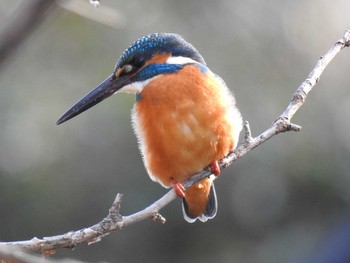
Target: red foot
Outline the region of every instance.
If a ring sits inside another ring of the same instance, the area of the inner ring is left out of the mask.
[[[171,182],[171,184],[174,189],[176,193],[180,198],[184,198],[185,196],[185,192],[186,190],[182,184],[177,182],[175,179],[172,179]]]
[[[219,164],[218,166],[218,161],[214,161],[214,162],[210,164],[210,168],[214,175],[216,176],[220,175],[221,170],[220,169]]]

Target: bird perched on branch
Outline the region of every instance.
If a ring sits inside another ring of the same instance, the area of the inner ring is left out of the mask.
[[[151,179],[158,182],[165,187],[174,187],[177,195],[183,198],[183,208],[184,218],[189,222],[194,222],[197,218],[203,222],[214,217],[217,211],[217,200],[212,177],[206,178],[186,189],[180,184],[185,179],[209,166],[214,175],[219,175],[220,169],[217,162],[235,149],[242,126],[242,120],[241,115],[236,106],[234,97],[221,78],[209,69],[200,53],[190,44],[177,34],[165,33],[155,33],[143,37],[134,42],[120,57],[111,75],[104,81],[79,101],[58,120],[56,124],[61,124],[95,105],[114,94],[123,92],[136,94],[136,99],[132,112],[132,119],[133,127],[138,139],[145,166]]]

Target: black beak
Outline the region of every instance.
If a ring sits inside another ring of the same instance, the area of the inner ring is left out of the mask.
[[[64,114],[56,123],[58,125],[76,116],[97,104],[105,99],[109,97],[126,85],[130,84],[130,80],[128,76],[117,77],[113,74],[100,84],[87,95],[81,99]]]

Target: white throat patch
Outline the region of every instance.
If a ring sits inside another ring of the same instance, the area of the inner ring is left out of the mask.
[[[140,93],[147,84],[155,78],[158,76],[155,76],[155,77],[142,81],[138,81],[127,85],[120,89],[116,92],[114,93],[128,93],[135,94]]]

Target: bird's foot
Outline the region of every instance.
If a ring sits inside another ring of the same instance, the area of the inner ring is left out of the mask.
[[[171,186],[174,188],[175,192],[180,198],[184,198],[185,196],[185,192],[186,190],[182,184],[178,182],[174,179],[172,179],[171,182]]]
[[[215,161],[210,164],[210,168],[214,175],[216,176],[220,175],[221,170],[220,169],[218,162],[219,161]]]

